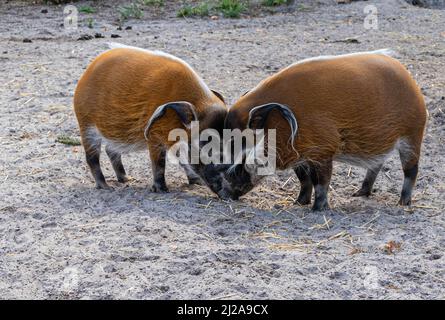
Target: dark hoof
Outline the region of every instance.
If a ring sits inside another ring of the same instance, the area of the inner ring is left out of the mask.
[[[166,185],[154,184],[153,184],[151,188],[152,193],[153,192],[160,193],[165,193],[169,192],[169,191]]]
[[[398,204],[401,206],[410,206],[411,204],[411,199],[404,199],[402,198],[400,199]]]
[[[106,190],[110,191],[115,190],[106,183],[102,183],[100,184],[96,184],[96,189],[101,190]]]
[[[353,197],[369,197],[371,194],[372,193],[368,190],[361,189],[352,194]]]
[[[294,204],[303,206],[308,205],[311,203],[311,199],[303,198],[298,198],[294,203]]]
[[[306,205],[311,204],[311,200],[304,199],[300,200],[298,199],[296,200],[295,200],[294,204],[296,204],[302,206],[308,206]]]
[[[312,206],[312,211],[322,211],[329,210],[330,208],[328,203],[326,202],[324,203],[314,203],[313,208]]]
[[[121,177],[118,177],[118,182],[121,183],[125,183],[129,182],[129,178],[128,178],[125,176]]]

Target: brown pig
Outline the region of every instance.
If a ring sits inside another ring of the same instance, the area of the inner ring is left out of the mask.
[[[125,152],[149,149],[153,175],[152,191],[159,192],[168,191],[165,179],[166,151],[175,142],[167,140],[171,129],[180,128],[188,130],[192,121],[199,121],[200,130],[211,128],[222,131],[227,110],[224,100],[220,94],[211,90],[191,67],[186,62],[172,55],[158,51],[152,51],[116,44],[111,44],[112,49],[101,54],[91,63],[79,81],[74,96],[74,107],[79,125],[82,143],[86,153],[86,159],[96,183],[97,188],[110,188],[106,182],[100,166],[99,158],[101,151],[101,144],[105,144],[105,148],[119,182],[126,182],[127,178],[121,159],[121,154]],[[197,164],[184,167],[191,184],[201,179],[217,192],[220,187],[218,176],[212,172],[214,167]]]
[[[227,129],[276,129],[277,169],[294,169],[301,184],[297,202],[303,205],[310,204],[313,188],[315,192],[313,210],[328,209],[328,193],[334,160],[366,168],[367,172],[361,188],[353,196],[369,196],[378,173],[390,152],[396,149],[399,153],[404,174],[404,180],[399,205],[411,205],[412,190],[416,180],[423,136],[427,118],[427,112],[422,93],[410,74],[399,61],[391,57],[389,50],[375,51],[336,56],[324,56],[300,61],[265,79],[259,85],[243,96],[229,110],[225,124]],[[234,199],[249,191],[261,179],[254,170],[243,163],[233,166],[224,176],[225,193]]]

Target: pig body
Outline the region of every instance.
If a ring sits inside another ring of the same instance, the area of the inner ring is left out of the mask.
[[[121,154],[134,150],[149,149],[153,173],[153,191],[167,191],[164,174],[167,149],[175,142],[167,140],[170,130],[177,128],[189,128],[190,122],[194,120],[200,121],[200,128],[222,128],[227,111],[224,101],[218,93],[211,90],[189,65],[177,57],[158,51],[151,51],[112,43],[112,49],[101,54],[91,63],[79,81],[74,96],[74,107],[78,122],[87,162],[95,179],[97,188],[109,188],[102,173],[99,162],[101,145],[105,144],[106,152],[110,159],[119,182],[126,182],[127,178],[121,159]],[[199,166],[187,166],[186,171],[190,183],[198,182],[199,177],[204,177],[204,167]]]
[[[367,173],[361,189],[354,196],[369,196],[378,173],[390,152],[395,149],[399,152],[404,173],[404,181],[399,204],[406,205],[411,204],[411,195],[417,174],[421,147],[427,115],[423,97],[419,88],[409,73],[399,61],[389,56],[389,51],[376,51],[339,56],[320,57],[301,61],[264,80],[256,87],[239,99],[230,109],[225,122],[227,128],[277,129],[277,169],[293,168],[301,183],[301,190],[297,201],[301,204],[311,203],[312,190],[315,189],[314,210],[328,209],[327,194],[332,172],[332,161],[341,161],[367,168]],[[228,193],[242,194],[250,190],[259,178],[251,169],[242,182],[234,173],[226,175]],[[290,124],[299,129],[293,133]],[[237,168],[238,173],[247,169]],[[290,110],[290,116],[285,110]]]

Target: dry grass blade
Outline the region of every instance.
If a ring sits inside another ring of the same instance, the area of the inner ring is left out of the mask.
[[[282,239],[282,237],[274,232],[268,232],[260,231],[262,232],[257,232],[250,235],[249,234],[249,238],[257,238],[265,240],[270,239]]]
[[[307,250],[307,244],[294,242],[295,243],[283,243],[271,244],[267,247],[270,249],[275,250],[287,250],[285,251],[298,250],[305,249],[306,252]]]
[[[376,220],[380,217],[380,214],[377,213],[371,220],[360,226],[357,228],[364,228]]]
[[[324,223],[320,224],[316,224],[309,228],[309,230],[314,230],[314,229],[318,230],[325,229],[330,230],[330,224],[332,220],[330,219],[326,219],[325,215],[324,217],[323,215],[324,221]]]
[[[289,181],[293,180],[292,177],[289,177],[281,187],[282,188],[284,188],[289,182]]]

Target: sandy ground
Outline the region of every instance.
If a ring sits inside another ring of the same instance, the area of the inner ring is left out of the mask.
[[[248,19],[226,20],[161,18],[150,16],[124,24],[124,30],[115,30],[115,8],[110,3],[96,14],[94,30],[83,25],[75,32],[64,32],[62,7],[44,6],[23,7],[14,2],[0,4],[0,282],[0,298],[109,299],[131,298],[140,299],[208,299],[231,298],[284,299],[310,298],[445,299],[445,222],[444,209],[445,77],[445,10],[419,9],[393,0],[358,2],[346,5],[313,5],[308,9]],[[308,208],[292,205],[299,188],[293,173],[287,171],[269,178],[238,202],[228,203],[220,201],[206,187],[186,185],[185,174],[174,166],[169,167],[167,179],[171,192],[163,195],[150,192],[151,174],[148,154],[138,153],[124,156],[124,163],[133,180],[127,185],[117,184],[106,157],[102,161],[106,176],[116,190],[110,192],[95,190],[84,160],[83,148],[55,143],[56,138],[63,133],[77,138],[79,134],[72,107],[73,91],[77,81],[91,59],[104,50],[112,32],[121,35],[119,42],[169,52],[185,59],[200,73],[210,86],[223,92],[230,103],[264,77],[297,60],[322,54],[336,54],[390,47],[398,51],[402,62],[410,69],[425,94],[430,115],[413,207],[407,210],[396,206],[402,179],[401,165],[395,156],[388,161],[376,184],[376,192],[369,200],[349,197],[358,187],[364,174],[362,169],[336,164],[331,191],[331,211],[313,214]],[[364,5],[376,4],[379,14],[379,30],[366,30],[363,25]],[[81,34],[101,32],[107,38],[77,41]]]

